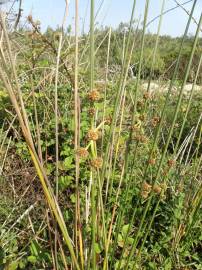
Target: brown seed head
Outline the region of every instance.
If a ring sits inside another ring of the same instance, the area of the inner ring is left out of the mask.
[[[182,192],[184,188],[184,187],[183,183],[180,183],[177,188],[178,193],[179,192]]]
[[[145,182],[142,183],[142,191],[150,192],[152,187],[152,186],[145,181]]]
[[[134,131],[139,131],[140,129],[139,125],[135,124],[136,125],[131,126],[131,130]]]
[[[110,125],[112,122],[112,117],[110,116],[105,119],[105,123],[106,125]]]
[[[141,191],[141,196],[143,199],[147,199],[149,194],[147,191]]]
[[[95,115],[96,109],[95,108],[91,108],[88,110],[88,114],[92,117]]]
[[[168,169],[164,169],[162,173],[164,177],[165,176],[168,174],[169,170]]]
[[[147,143],[148,142],[148,138],[146,136],[142,135],[140,137],[140,142],[143,143]]]
[[[91,140],[95,141],[99,139],[99,132],[95,130],[91,129],[90,131],[89,129],[87,136],[89,140]]]
[[[141,100],[140,99],[137,103],[138,108],[141,108],[139,109],[143,108],[144,104],[145,103]]]
[[[88,152],[86,149],[81,147],[82,148],[77,149],[76,153],[79,157],[83,158],[87,158],[89,153]]]
[[[160,185],[163,191],[165,192],[166,191],[168,187],[166,183],[163,183]]]
[[[143,114],[139,116],[139,118],[141,121],[145,121],[146,117],[145,114]]]
[[[155,165],[156,164],[156,160],[151,158],[148,162],[150,165]]]
[[[158,194],[160,194],[162,190],[162,189],[159,185],[155,184],[153,187],[153,191]]]
[[[156,127],[159,122],[160,122],[160,118],[158,117],[154,117],[153,119],[152,117],[151,123],[153,127]]]
[[[140,136],[139,134],[135,136],[135,140],[139,142],[141,141],[141,134]]]
[[[103,163],[103,159],[99,157],[96,158],[91,161],[92,168],[93,167],[96,169],[100,169],[101,168]]]
[[[29,15],[27,18],[29,22],[33,22],[33,18],[32,15]]]
[[[145,94],[144,92],[143,98],[146,100],[151,99],[151,94],[147,92]]]
[[[96,101],[100,100],[101,96],[100,98],[100,93],[95,89],[93,90],[88,93],[88,97],[90,101]]]
[[[174,166],[175,164],[175,160],[170,159],[169,161],[168,159],[168,165],[170,168]]]

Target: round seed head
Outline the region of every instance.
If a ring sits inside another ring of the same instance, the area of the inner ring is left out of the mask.
[[[155,184],[153,187],[153,191],[157,194],[160,194],[162,190],[162,189],[159,185]]]
[[[150,165],[155,165],[156,164],[156,160],[151,158],[148,162]]]
[[[175,160],[170,159],[169,161],[168,159],[168,165],[170,168],[174,166],[175,164]]]
[[[110,116],[105,119],[105,123],[106,125],[110,125],[112,122],[112,117]]]
[[[137,105],[139,109],[143,108],[144,104],[145,103],[141,100],[140,99],[137,103]]]
[[[145,121],[146,117],[145,114],[143,114],[139,116],[139,118],[141,121]]]
[[[140,142],[141,138],[141,135],[137,134],[139,135],[135,135],[134,138],[137,142]]]
[[[92,168],[93,167],[96,169],[100,169],[101,168],[103,163],[103,159],[99,157],[94,159],[91,161]]]
[[[133,124],[135,125],[131,126],[131,130],[133,131],[137,131],[135,132],[140,131],[140,126],[137,124]]]
[[[160,122],[160,118],[158,117],[154,117],[153,119],[152,117],[151,123],[153,127],[156,127],[159,122]]]
[[[150,93],[146,92],[145,94],[144,92],[143,98],[146,100],[151,99],[151,97]]]
[[[33,22],[33,18],[32,15],[28,15],[27,19],[28,19],[29,22]]]
[[[76,153],[79,157],[83,158],[87,158],[89,153],[88,152],[85,148],[80,148],[78,149],[77,149]]]
[[[95,101],[99,101],[100,99],[100,93],[95,89],[91,91],[88,93],[88,96],[89,100],[94,102]]]
[[[88,111],[89,115],[92,117],[95,115],[96,109],[94,108],[90,108]]]
[[[152,186],[145,181],[144,183],[143,181],[142,187],[142,191],[150,192],[152,187]]]
[[[90,131],[89,129],[87,136],[89,140],[91,140],[95,141],[99,139],[99,132],[95,130],[91,129]]]
[[[140,142],[143,143],[147,143],[148,140],[146,136],[142,135],[140,137]]]

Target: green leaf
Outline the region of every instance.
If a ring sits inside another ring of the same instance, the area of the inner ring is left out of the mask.
[[[148,267],[149,265],[149,269],[154,270],[158,269],[157,268],[155,263],[151,262],[149,262]]]
[[[46,166],[45,171],[46,169],[46,174],[49,175],[54,171],[54,165],[50,163],[49,162]]]
[[[31,254],[37,257],[38,257],[41,249],[38,243],[34,240],[34,241],[31,242],[30,248]]]
[[[18,267],[18,262],[16,261],[14,262],[13,262],[10,264],[9,265],[7,269],[8,270],[16,270]]]
[[[132,245],[134,241],[135,240],[131,237],[127,237],[127,244],[128,244]]]
[[[119,266],[120,261],[117,261],[115,265],[115,270],[118,269],[124,269],[126,262],[125,260],[121,260],[120,268],[118,268]]]
[[[75,166],[73,163],[73,157],[71,156],[66,158],[65,158],[64,162],[64,166],[66,170],[68,170],[74,168]]]
[[[171,270],[172,268],[172,264],[170,259],[166,259],[165,261],[164,268],[166,270]]]
[[[26,260],[21,260],[19,263],[19,268],[21,269],[25,269],[27,262]]]
[[[128,223],[126,226],[125,224],[122,228],[122,235],[125,236],[127,235],[128,231],[130,225]]]
[[[121,234],[118,234],[118,245],[119,247],[123,247],[124,243],[123,238]]]
[[[76,198],[75,194],[71,194],[70,197],[71,202],[74,203],[76,202]]]
[[[28,262],[32,263],[30,264],[35,264],[37,262],[37,258],[34,256],[29,256],[27,260],[28,260]]]
[[[69,156],[71,153],[72,149],[69,147],[65,145],[64,150],[61,151],[60,156]]]
[[[95,251],[98,255],[99,254],[103,251],[102,250],[99,244],[97,243],[95,243]]]
[[[63,176],[59,177],[58,181],[59,187],[62,191],[63,190],[67,188],[71,185],[74,178],[71,176]]]

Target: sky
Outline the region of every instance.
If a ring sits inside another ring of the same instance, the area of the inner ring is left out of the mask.
[[[65,0],[23,0],[23,16],[25,17],[32,13],[33,18],[41,21],[42,30],[45,30],[49,25],[53,28],[61,24],[63,18],[65,7]],[[100,25],[112,26],[114,28],[119,25],[120,22],[129,22],[133,3],[133,0],[95,0],[95,11],[99,8],[101,3],[104,2],[100,11],[95,21]],[[188,17],[184,9],[178,8],[164,15],[161,30],[161,34],[164,34],[174,36],[181,36],[184,31]],[[89,12],[90,6],[89,4],[90,0],[79,0],[80,29],[85,29],[85,31],[89,31]],[[155,17],[160,14],[161,7],[163,0],[150,0],[149,12],[148,17],[148,21],[152,20]],[[136,19],[143,20],[144,12],[145,0],[137,0],[135,15]],[[75,0],[68,0],[69,6],[68,18],[66,24],[67,27],[69,24],[73,25],[75,11]],[[202,10],[202,0],[198,0],[197,3],[194,14],[194,18],[198,21]],[[157,20],[148,26],[147,30],[153,33],[157,33],[158,20]],[[166,10],[176,6],[175,0],[165,0],[165,6],[164,10]],[[196,29],[196,24],[192,23],[188,33],[194,34]],[[193,3],[193,0],[184,6],[188,12],[190,11]],[[189,0],[176,0],[180,3],[183,3]]]

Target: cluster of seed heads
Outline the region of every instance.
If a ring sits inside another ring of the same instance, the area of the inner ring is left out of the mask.
[[[138,134],[135,136],[135,140],[138,142],[145,144],[148,142],[148,138],[144,135]]]
[[[100,92],[96,89],[92,89],[88,94],[88,98],[90,101],[91,102],[96,102],[100,100],[100,97],[101,99]],[[87,140],[90,141],[96,141],[99,139],[99,135],[100,135],[98,130],[96,129],[90,129],[87,134]],[[92,159],[90,163],[92,167],[98,169],[102,167],[103,159],[99,157]],[[78,150],[78,152],[79,156],[84,157],[86,158],[88,155],[87,150],[84,148]],[[95,115],[96,111],[96,110],[94,107],[90,107],[88,111],[89,116],[93,117]]]
[[[160,195],[162,191],[162,189],[164,190],[166,189],[164,184],[161,185],[155,184],[153,186],[148,183],[146,182],[147,181],[143,182],[141,189],[141,197],[144,199],[148,198],[149,195],[151,191],[152,191],[157,194]]]
[[[143,199],[146,199],[149,195],[150,191],[151,193],[152,186],[145,181],[146,182],[143,182],[141,189],[141,195]]]
[[[101,97],[100,94],[100,92],[96,89],[91,90],[88,94],[88,100],[89,98],[90,102],[94,102],[92,103],[99,101]],[[95,115],[96,109],[93,107],[91,107],[88,111],[90,117],[93,117]]]

